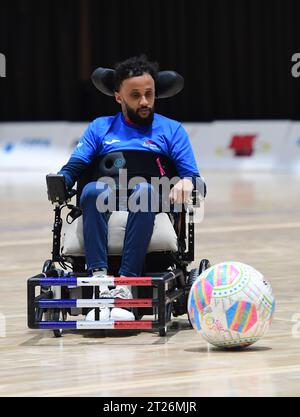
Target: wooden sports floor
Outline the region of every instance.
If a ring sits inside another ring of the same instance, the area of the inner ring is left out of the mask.
[[[277,300],[275,318],[268,334],[255,344],[242,351],[223,351],[208,345],[188,324],[186,316],[175,318],[166,339],[151,331],[67,331],[62,338],[54,338],[50,330],[28,330],[26,322],[26,279],[40,272],[45,259],[49,258],[51,248],[52,208],[47,198],[43,175],[22,173],[15,175],[2,173],[0,175],[0,358],[0,396],[99,396],[104,397],[155,396],[159,397],[200,396],[300,396],[300,176],[288,174],[244,174],[203,172],[208,185],[204,222],[196,226],[196,259],[209,258],[212,264],[232,259],[249,264],[262,272],[271,283]]]

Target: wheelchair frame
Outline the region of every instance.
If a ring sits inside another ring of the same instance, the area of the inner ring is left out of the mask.
[[[148,276],[140,277],[118,277],[108,276],[101,279],[101,283],[109,286],[124,285],[130,285],[138,289],[142,287],[152,288],[153,294],[152,298],[114,299],[100,298],[99,291],[100,280],[90,276],[85,269],[85,257],[77,257],[65,256],[60,253],[62,222],[61,211],[66,205],[70,210],[77,208],[66,201],[55,203],[54,214],[52,259],[45,261],[42,273],[28,279],[27,284],[28,327],[32,329],[52,329],[56,337],[62,336],[62,330],[103,329],[147,329],[158,330],[160,336],[166,336],[172,313],[175,317],[187,313],[187,300],[190,287],[198,275],[200,270],[209,267],[209,261],[205,260],[201,261],[199,270],[193,270],[187,273],[187,265],[194,260],[194,211],[193,207],[199,200],[195,189],[192,195],[193,206],[188,206],[188,212],[184,210],[179,214],[174,226],[178,239],[178,253],[167,253],[171,255],[174,269],[152,273]],[[136,315],[151,311],[154,316],[154,320],[117,321],[112,320],[105,322],[99,320],[100,306],[113,307],[125,307],[132,308]],[[67,313],[71,314],[72,308],[82,309],[95,308],[95,321],[75,320],[66,320]],[[88,287],[91,295],[91,289],[95,298],[68,299],[69,288]],[[73,271],[67,272],[54,268],[57,261],[64,269],[67,262],[71,262]],[[40,294],[36,295],[36,287],[40,287]],[[188,216],[188,226],[186,231],[186,216]]]

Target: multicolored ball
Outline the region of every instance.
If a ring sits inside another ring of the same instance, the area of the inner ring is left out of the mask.
[[[251,345],[264,335],[272,322],[275,308],[275,300],[271,286],[261,273],[249,265],[238,262],[224,262],[212,266],[203,272],[193,284],[189,294],[188,305],[188,315],[195,330],[199,331],[208,342],[219,347],[231,348]]]

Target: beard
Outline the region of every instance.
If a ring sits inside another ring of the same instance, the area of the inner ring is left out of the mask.
[[[131,108],[127,103],[125,103],[127,114],[128,119],[133,123],[140,126],[149,126],[152,124],[154,117],[154,105],[152,108],[148,107],[145,108],[150,110],[149,111],[148,116],[144,117],[140,116],[139,111],[140,109],[136,110],[136,111]]]

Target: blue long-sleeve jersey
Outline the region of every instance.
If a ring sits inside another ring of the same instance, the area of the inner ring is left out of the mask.
[[[187,134],[181,123],[163,116],[155,112],[153,121],[150,126],[144,127],[129,124],[125,119],[122,113],[119,113],[114,116],[100,117],[91,122],[83,134],[76,148],[73,152],[68,162],[59,172],[66,178],[67,186],[71,188],[84,168],[91,163],[95,156],[100,156],[111,152],[132,150],[153,152],[167,156],[174,162],[178,175],[182,178],[187,177],[192,178],[194,183],[199,174],[192,148]]]

